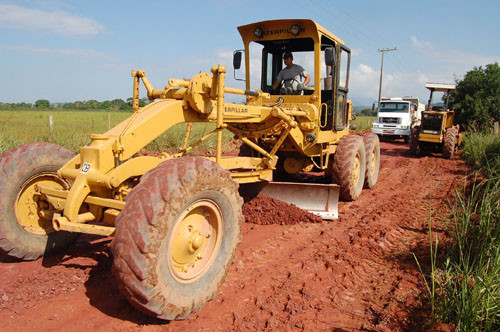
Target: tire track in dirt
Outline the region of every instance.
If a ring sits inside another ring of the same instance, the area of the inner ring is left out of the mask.
[[[434,213],[446,216],[447,210],[446,200],[460,182],[466,169],[461,161],[429,157],[417,159],[409,156],[407,145],[382,142],[381,147],[381,165],[379,181],[372,190],[364,190],[358,201],[339,204],[341,219],[333,222],[305,223],[290,225],[258,225],[246,223],[242,228],[243,241],[237,249],[237,259],[214,300],[184,321],[161,322],[145,317],[130,306],[117,290],[114,280],[109,270],[112,260],[108,250],[109,241],[83,237],[66,255],[52,257],[43,263],[39,261],[16,263],[4,258],[0,266],[0,319],[3,323],[0,331],[23,331],[30,329],[45,331],[57,329],[75,331],[91,329],[98,331],[176,331],[181,330],[210,331],[271,330],[402,331],[412,326],[411,316],[421,306],[424,293],[422,280],[412,256],[401,253],[414,250],[422,261],[428,254],[427,220],[431,207]],[[40,297],[34,295],[51,288],[55,289]],[[435,234],[442,235],[441,227],[435,226]],[[90,241],[97,242],[94,246],[89,245]],[[1,299],[6,294],[8,301]]]

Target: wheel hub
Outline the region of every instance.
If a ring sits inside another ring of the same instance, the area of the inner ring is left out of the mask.
[[[376,155],[376,148],[374,148],[371,153],[370,164],[371,162],[370,174],[371,176],[374,175],[375,171],[377,158]]]
[[[191,204],[181,215],[176,221],[168,242],[168,267],[174,278],[179,281],[185,283],[190,283],[195,281],[201,277],[209,268],[215,259],[220,248],[222,237],[222,225],[223,223],[222,214],[216,203],[210,200],[202,199]]]
[[[19,224],[27,231],[34,234],[43,235],[53,232],[52,223],[52,216],[55,210],[47,201],[43,200],[41,195],[36,191],[36,186],[41,185],[60,190],[67,189],[67,185],[58,177],[54,174],[46,173],[44,174],[39,174],[29,179],[22,185],[15,202],[15,213]]]
[[[352,177],[353,179],[353,183],[356,184],[357,184],[360,177],[361,167],[361,157],[359,153],[356,153],[356,156],[354,160],[353,171]]]

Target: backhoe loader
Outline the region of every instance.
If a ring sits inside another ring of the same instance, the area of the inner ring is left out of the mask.
[[[143,71],[133,70],[133,112],[130,117],[105,133],[90,135],[90,144],[81,148],[76,156],[66,149],[51,143],[31,143],[14,148],[0,156],[0,248],[9,255],[25,260],[33,260],[69,246],[80,232],[112,237],[113,270],[119,289],[134,306],[146,314],[165,320],[184,319],[214,297],[235,257],[235,250],[241,238],[239,225],[243,222],[241,190],[260,192],[297,205],[327,219],[336,219],[338,198],[353,200],[358,198],[363,187],[372,188],[377,181],[380,153],[378,138],[372,134],[363,136],[350,134],[349,129],[353,106],[347,98],[349,78],[350,51],[339,38],[311,20],[291,19],[259,22],[238,27],[245,49],[235,51],[233,61],[235,77],[242,76],[241,62],[244,56],[244,89],[226,87],[226,66],[212,66],[210,73],[201,72],[190,79],[169,79],[164,89],[154,89]],[[185,143],[177,153],[163,153],[159,156],[138,156],[137,152],[168,129],[179,123],[188,123],[184,142],[188,142],[192,123],[214,123],[216,129],[190,145]],[[311,83],[299,91],[272,89],[272,85],[283,65],[284,52],[292,52],[311,75]],[[237,156],[225,156],[222,152],[222,130],[229,130],[244,143],[248,151]],[[315,172],[326,179],[325,183],[274,182],[273,175]],[[213,135],[218,143],[212,157],[192,156],[193,148]],[[142,80],[151,103],[139,108],[139,92]],[[227,94],[246,99],[242,102],[226,102]]]

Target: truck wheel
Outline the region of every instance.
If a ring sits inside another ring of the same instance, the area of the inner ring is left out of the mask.
[[[453,127],[446,130],[445,135],[442,151],[443,156],[448,159],[451,159],[454,154],[455,150],[456,143],[457,129]]]
[[[243,217],[241,208],[243,201],[238,192],[238,184],[232,180],[230,173],[211,161],[201,157],[185,157],[164,162],[143,176],[140,182],[127,197],[127,204],[116,219],[116,234],[111,246],[114,259],[113,271],[118,280],[118,286],[127,299],[139,310],[151,316],[167,320],[187,318],[191,312],[199,311],[206,302],[214,297],[218,288],[222,284],[235,256],[236,247],[241,240],[240,227]]]
[[[72,152],[58,145],[47,143],[29,143],[11,149],[0,156],[0,214],[1,218],[0,225],[0,248],[10,256],[25,260],[33,260],[42,256],[46,256],[60,249],[65,247],[76,239],[77,234],[60,231],[56,232],[52,227],[52,216],[56,209],[35,191],[35,186],[39,184],[56,189],[69,189],[70,185],[55,174],[73,156]]]
[[[347,135],[341,138],[334,156],[332,174],[334,182],[340,186],[340,198],[347,201],[352,201],[357,199],[361,193],[365,178],[366,163],[365,156],[365,148],[362,137],[355,135]]]
[[[407,144],[410,142],[410,136],[404,136],[404,143]]]
[[[364,184],[364,188],[370,189],[374,187],[377,182],[380,164],[380,144],[377,135],[369,133],[364,136],[363,137],[364,144],[365,148],[366,170],[365,180]]]
[[[418,138],[420,127],[421,126],[415,126],[411,131],[410,142],[409,140],[410,146],[410,153],[415,156],[419,156],[421,154],[421,150]]]

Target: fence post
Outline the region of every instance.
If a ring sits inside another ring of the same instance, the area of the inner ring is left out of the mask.
[[[108,131],[109,131],[111,126],[110,113],[108,113]]]
[[[51,115],[49,115],[49,133],[51,141],[53,141],[53,116]]]
[[[500,133],[499,127],[499,123],[498,121],[494,123],[494,133],[495,135],[499,135]]]

